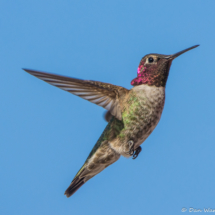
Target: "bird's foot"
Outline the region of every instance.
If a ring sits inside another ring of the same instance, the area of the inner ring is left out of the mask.
[[[133,156],[132,160],[133,159],[136,159],[137,158],[139,154],[142,150],[141,146],[140,146],[134,151]]]
[[[134,148],[134,141],[133,140],[129,140],[128,143],[129,149],[128,154],[132,156],[133,155],[135,151]]]

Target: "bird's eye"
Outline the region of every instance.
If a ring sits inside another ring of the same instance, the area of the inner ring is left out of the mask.
[[[149,57],[148,60],[149,63],[155,62],[154,61],[153,57]]]

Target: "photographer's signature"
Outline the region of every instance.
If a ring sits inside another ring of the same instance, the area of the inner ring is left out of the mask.
[[[215,214],[215,208],[202,208],[204,209],[194,208],[193,207],[187,208],[183,207],[181,210],[181,212],[214,212]]]

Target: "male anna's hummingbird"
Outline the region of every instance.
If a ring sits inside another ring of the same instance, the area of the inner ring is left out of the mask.
[[[83,184],[119,159],[121,155],[128,157],[133,156],[133,160],[137,157],[141,150],[140,146],[151,133],[159,122],[164,105],[165,97],[165,88],[171,64],[173,60],[180,55],[198,46],[196,45],[172,55],[152,54],[148,54],[141,59],[137,72],[137,77],[130,82],[134,87],[129,90],[122,87],[102,82],[82,80],[73,78],[25,69],[24,70],[29,73],[50,84],[60,88],[83,98],[108,110],[110,116],[112,116],[108,124],[87,158],[84,164],[78,172],[68,188],[65,192],[65,196],[69,197],[77,191]]]

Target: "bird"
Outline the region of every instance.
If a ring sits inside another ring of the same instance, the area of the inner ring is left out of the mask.
[[[28,73],[50,84],[73,94],[100,106],[107,110],[106,118],[108,123],[83,165],[77,173],[69,186],[66,190],[64,194],[68,197],[72,196],[78,189],[90,179],[118,160],[122,156],[135,159],[137,158],[142,149],[140,146],[152,132],[159,122],[164,107],[165,97],[165,89],[172,61],[179,56],[184,53],[199,46],[200,45],[196,45],[171,55],[157,54],[148,54],[143,57],[140,62],[137,71],[137,77],[131,81],[132,88],[130,90],[123,87],[98,81],[84,80],[43,72],[27,69],[23,69]]]

